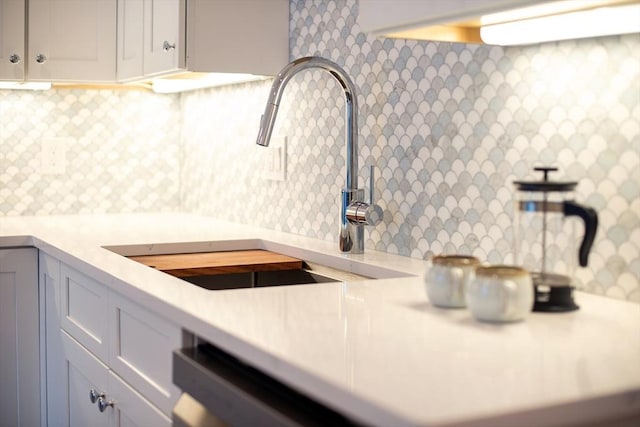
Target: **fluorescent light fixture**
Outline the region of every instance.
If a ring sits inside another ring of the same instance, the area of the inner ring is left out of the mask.
[[[0,89],[23,90],[47,90],[51,89],[52,84],[49,82],[0,82]]]
[[[187,73],[182,75],[174,76],[167,78],[158,78],[152,80],[152,88],[155,93],[173,93],[212,87],[227,85],[265,79],[267,77],[249,74],[229,73]]]
[[[597,37],[609,35],[635,33],[640,32],[640,4],[632,4],[619,6],[603,7],[581,11],[562,13],[561,14],[482,26],[479,32],[484,43],[502,45],[523,45],[558,40],[576,39],[590,37]]]

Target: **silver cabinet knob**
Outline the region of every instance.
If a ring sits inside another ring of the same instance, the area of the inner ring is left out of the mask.
[[[13,64],[18,64],[21,60],[20,56],[17,54],[11,54],[9,57],[9,61]]]
[[[43,54],[37,54],[36,57],[36,61],[38,64],[42,64],[46,62],[47,60],[46,56]]]
[[[115,406],[113,405],[115,404],[111,401],[108,401],[103,398],[105,397],[99,397],[97,401],[99,411],[102,412],[104,412],[107,408]]]
[[[99,398],[103,398],[105,396],[104,393],[100,393],[96,391],[96,390],[92,388],[90,391],[89,396],[91,403],[94,404],[98,401]]]
[[[167,52],[170,50],[175,49],[176,45],[174,44],[176,43],[172,44],[165,40],[163,44],[163,49],[166,53]]]

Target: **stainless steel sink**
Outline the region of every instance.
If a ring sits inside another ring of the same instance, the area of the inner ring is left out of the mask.
[[[223,274],[184,277],[180,279],[205,289],[216,290],[258,287],[279,286],[307,284],[338,282],[370,279],[369,277],[358,275],[329,268],[325,266],[313,265],[305,263],[305,267],[300,269]]]
[[[338,282],[349,282],[373,279],[400,277],[407,277],[409,274],[392,270],[386,268],[341,257],[319,253],[300,248],[262,240],[237,240],[237,241],[131,245],[106,247],[104,248],[126,257],[150,255],[166,255],[192,253],[251,250],[256,249],[266,250],[298,258],[304,261],[301,268],[272,271],[257,271],[214,274],[202,274],[179,278],[187,282],[205,289],[214,290],[323,283]]]

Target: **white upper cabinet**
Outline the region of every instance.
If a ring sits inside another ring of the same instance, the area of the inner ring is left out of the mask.
[[[37,81],[69,81],[73,82],[96,81],[114,81],[116,77],[116,0],[28,0],[28,80]]]
[[[124,81],[183,70],[185,59],[185,13],[185,0],[118,0],[118,42],[117,81]]]
[[[640,32],[640,22],[637,18],[638,10],[633,8],[640,4],[640,0],[600,0],[578,1],[544,0],[432,0],[426,1],[404,0],[360,0],[358,21],[363,31],[379,36],[443,41],[484,43],[506,45],[527,44],[558,40]]]
[[[507,9],[518,7],[524,7],[532,4],[548,2],[550,0],[432,0],[426,1],[404,0],[360,0],[358,22],[364,32],[371,32],[379,35],[389,32],[407,29],[422,25],[442,24],[463,21],[474,18],[481,14],[492,13]]]
[[[289,61],[289,0],[189,0],[187,7],[187,70],[199,72],[242,73],[262,75],[276,75]]]
[[[24,68],[25,46],[25,0],[2,0],[0,3],[0,80],[15,80],[20,81],[24,79],[25,67]]]
[[[289,62],[289,0],[0,0],[0,80],[68,82],[77,83],[104,83],[129,82],[182,71],[274,75]]]
[[[185,0],[145,0],[145,5],[143,25],[145,29],[144,34],[144,75],[148,76],[153,74],[169,72],[184,68],[185,48]]]

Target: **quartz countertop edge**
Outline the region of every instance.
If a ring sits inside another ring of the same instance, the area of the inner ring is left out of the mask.
[[[362,255],[341,255],[336,243],[219,220],[200,215],[176,213],[14,217],[0,217],[0,248],[34,246],[135,302],[206,339],[270,375],[335,408],[363,424],[398,426],[490,426],[511,425],[560,426],[593,422],[621,416],[640,421],[640,304],[576,292],[579,311],[557,314],[532,313],[527,321],[505,325],[474,322],[467,310],[442,310],[429,305],[421,280],[427,264],[422,260],[367,250]],[[402,272],[406,277],[335,283],[221,291],[207,291],[137,263],[107,249],[132,245],[151,250],[156,245],[181,247],[187,241],[212,250],[248,246],[273,250],[286,249],[290,256],[341,259],[341,265],[357,269],[370,266]]]

